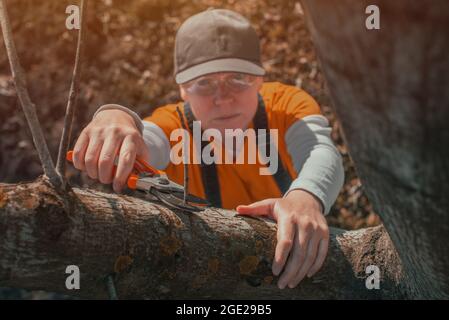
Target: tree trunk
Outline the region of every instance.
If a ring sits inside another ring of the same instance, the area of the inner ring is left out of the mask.
[[[104,278],[113,274],[119,298],[198,298],[237,299],[362,298],[405,298],[401,282],[402,274],[398,257],[387,234],[381,226],[357,231],[348,232],[331,228],[331,239],[328,257],[321,271],[313,278],[305,280],[295,289],[279,290],[270,270],[276,242],[276,224],[270,220],[234,216],[235,211],[212,209],[199,213],[173,211],[160,204],[125,195],[109,194],[87,189],[75,189],[73,194],[59,195],[43,178],[31,183],[0,185],[0,286],[39,289],[90,298],[108,298]],[[65,286],[67,265],[78,265],[81,273],[80,290],[67,290]],[[364,283],[368,276],[365,271],[368,265],[377,265],[381,272],[380,290],[368,290]]]
[[[413,298],[449,298],[449,148],[449,128],[447,124],[449,117],[449,3],[445,0],[420,1],[358,0],[304,0],[303,5],[311,33],[344,135],[359,176],[375,211],[379,213],[401,259],[408,293]],[[367,30],[365,26],[365,7],[374,3],[380,8],[380,30]]]

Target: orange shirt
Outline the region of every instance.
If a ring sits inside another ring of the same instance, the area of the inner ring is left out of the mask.
[[[284,165],[291,177],[294,179],[298,176],[286,147],[284,136],[289,127],[296,121],[306,116],[321,114],[318,104],[311,96],[304,91],[295,87],[276,82],[263,83],[260,93],[264,100],[267,116],[269,129],[278,129],[278,150],[281,161],[278,166]],[[246,160],[244,164],[215,164],[217,172],[223,208],[232,209],[241,204],[249,204],[263,199],[282,196],[273,176],[269,175],[260,175],[259,170],[263,165],[258,161],[254,164],[249,164]],[[156,109],[151,116],[145,118],[144,120],[153,122],[163,130],[172,147],[180,141],[170,141],[171,132],[176,129],[182,128],[181,121],[176,110],[177,105],[184,113],[184,103],[180,102],[176,104],[170,104]],[[206,199],[202,181],[200,164],[192,164],[188,165],[189,177],[189,193]],[[183,163],[176,165],[170,162],[165,171],[170,179],[182,185],[183,181]],[[249,143],[245,140],[243,152],[247,153]],[[193,151],[193,137],[190,131],[190,147]],[[222,152],[225,152],[223,147]]]

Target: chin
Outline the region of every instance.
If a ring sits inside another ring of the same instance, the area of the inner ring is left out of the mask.
[[[237,117],[237,118],[230,120],[226,120],[222,121],[221,120],[219,124],[217,124],[216,128],[224,132],[225,129],[243,129],[245,128],[245,124],[242,122],[241,117]]]

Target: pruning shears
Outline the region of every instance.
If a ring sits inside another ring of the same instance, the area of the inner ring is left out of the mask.
[[[127,185],[129,189],[144,193],[147,196],[153,197],[163,203],[172,208],[196,212],[204,210],[205,207],[209,205],[209,202],[203,199],[190,194],[186,194],[186,201],[184,201],[184,187],[168,179],[166,173],[153,167],[144,160],[137,156],[133,166],[132,173],[128,176]],[[73,162],[73,151],[69,151],[66,156],[67,160]],[[118,163],[116,158],[114,162],[114,175]]]

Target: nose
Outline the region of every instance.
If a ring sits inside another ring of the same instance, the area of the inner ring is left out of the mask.
[[[231,92],[224,82],[220,82],[219,86],[218,86],[216,94],[214,98],[215,105],[216,104],[221,104],[229,102],[232,100],[232,96]]]

